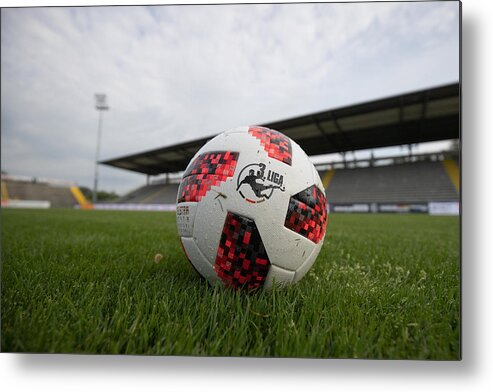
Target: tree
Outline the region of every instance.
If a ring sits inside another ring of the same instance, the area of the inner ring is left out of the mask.
[[[98,201],[112,201],[117,200],[120,196],[116,193],[112,191],[111,192],[103,191],[98,191],[97,193],[97,197]],[[79,187],[79,188],[82,193],[87,200],[91,200],[92,198],[92,189],[89,188],[84,186]]]

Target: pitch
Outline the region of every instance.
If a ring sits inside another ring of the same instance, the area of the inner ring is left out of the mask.
[[[459,218],[421,215],[329,215],[326,240],[317,261],[301,282],[286,288],[252,295],[210,286],[194,272],[180,248],[174,213],[50,210],[42,211],[2,210],[2,257],[1,340],[3,352],[112,353],[125,354],[333,358],[460,359],[460,297]],[[163,256],[158,264],[156,254]]]

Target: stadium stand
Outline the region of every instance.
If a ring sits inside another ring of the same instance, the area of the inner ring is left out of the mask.
[[[366,167],[349,167],[352,163],[347,164],[342,168],[331,168],[319,171],[320,176],[327,192],[329,202],[334,204],[367,203],[426,203],[434,201],[457,201],[459,197],[459,170],[456,162],[451,159],[443,159],[442,154],[426,154],[418,156],[412,156],[412,159],[421,160],[413,162],[396,162],[392,159],[386,158],[373,160],[376,166],[370,166],[368,160],[363,160],[359,162],[367,165]],[[117,202],[132,204],[175,204],[179,183],[156,183],[143,186],[121,197]],[[333,166],[345,165],[341,162],[336,162]],[[391,161],[384,165],[380,165],[381,161]]]
[[[338,153],[345,157],[347,151],[370,150],[383,147],[408,145],[410,153],[412,145],[441,140],[460,140],[460,102],[461,88],[459,82],[375,100],[264,124],[262,126],[278,130],[298,143],[309,156]],[[346,161],[319,165],[318,170],[327,193],[330,207],[336,212],[428,212],[434,210],[433,204],[443,204],[447,209],[451,205],[458,206],[460,197],[459,142],[457,151],[436,153],[432,156],[407,155],[390,159],[371,159],[366,162]],[[151,177],[165,175],[177,176],[176,181],[156,182],[142,187],[121,198],[118,205],[122,207],[128,203],[130,209],[140,205],[157,206],[170,206],[175,204],[179,177],[198,150],[215,135],[208,137],[101,161],[105,165],[134,172],[146,174],[148,184]]]
[[[370,150],[381,147],[409,145],[442,140],[460,140],[460,84],[454,83],[347,106],[264,124],[268,128],[275,129],[290,137],[302,147],[309,156],[338,153],[345,157],[347,151]],[[459,143],[455,156],[450,152],[419,156],[413,155],[358,161],[327,163],[318,167],[323,184],[327,191],[329,206],[340,204],[341,211],[385,212],[392,211],[426,212],[431,209],[426,203],[458,204],[460,196]],[[52,207],[75,207],[97,209],[127,209],[172,210],[175,206],[181,175],[191,159],[203,145],[215,135],[208,137],[98,162],[105,165],[147,175],[147,184],[127,194],[114,203],[100,203],[93,205],[86,201],[79,189],[71,183],[13,178],[2,173],[2,206],[7,206],[9,200],[41,201],[50,202]],[[164,179],[155,178],[165,175]]]
[[[299,144],[309,156],[377,148],[389,146],[406,145],[441,140],[459,139],[460,135],[459,119],[460,87],[458,83],[400,95],[289,119],[259,125],[278,130]],[[185,170],[190,160],[201,147],[215,135],[208,137],[102,161],[100,163],[110,166],[154,176],[166,173],[177,173]]]
[[[72,208],[78,205],[83,208],[90,205],[85,199],[77,186],[70,182],[45,179],[39,179],[28,177],[2,175],[2,206],[8,207],[10,204],[14,205],[16,201],[38,201],[49,202],[50,207],[59,207]]]
[[[460,172],[458,163],[456,159],[445,159],[443,162],[445,168],[449,177],[458,193],[460,192]]]
[[[135,203],[148,204],[175,204],[178,190],[179,184],[175,183],[176,184],[156,184],[146,185],[135,190],[121,197],[117,202],[120,203],[127,203],[131,204]]]
[[[427,203],[433,201],[456,201],[459,197],[458,193],[446,171],[443,162],[415,162],[392,165],[362,168],[355,168],[335,170],[331,182],[327,189],[327,197],[330,203]]]

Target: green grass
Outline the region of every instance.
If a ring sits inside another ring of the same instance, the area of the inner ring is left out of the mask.
[[[433,217],[422,215],[330,215],[325,243],[316,264],[298,284],[282,289],[248,295],[210,286],[197,275],[184,256],[177,236],[174,213],[81,211],[73,210],[2,210],[1,342],[3,352],[110,353],[173,355],[362,358],[460,359],[460,298],[459,219],[455,217]],[[165,256],[160,264],[153,263],[156,252]]]

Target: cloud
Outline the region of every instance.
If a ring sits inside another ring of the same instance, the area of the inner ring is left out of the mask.
[[[2,56],[1,90],[2,106],[2,169],[17,174],[71,179],[89,187],[92,183],[98,114],[94,109],[94,92],[106,92],[111,110],[104,114],[102,158],[109,158],[210,135],[235,126],[276,120],[458,80],[458,4],[453,2],[424,2],[420,3],[283,4],[273,5],[86,7],[3,9],[1,22]],[[102,168],[100,184],[102,188],[123,192],[143,183],[143,176],[111,168]]]

